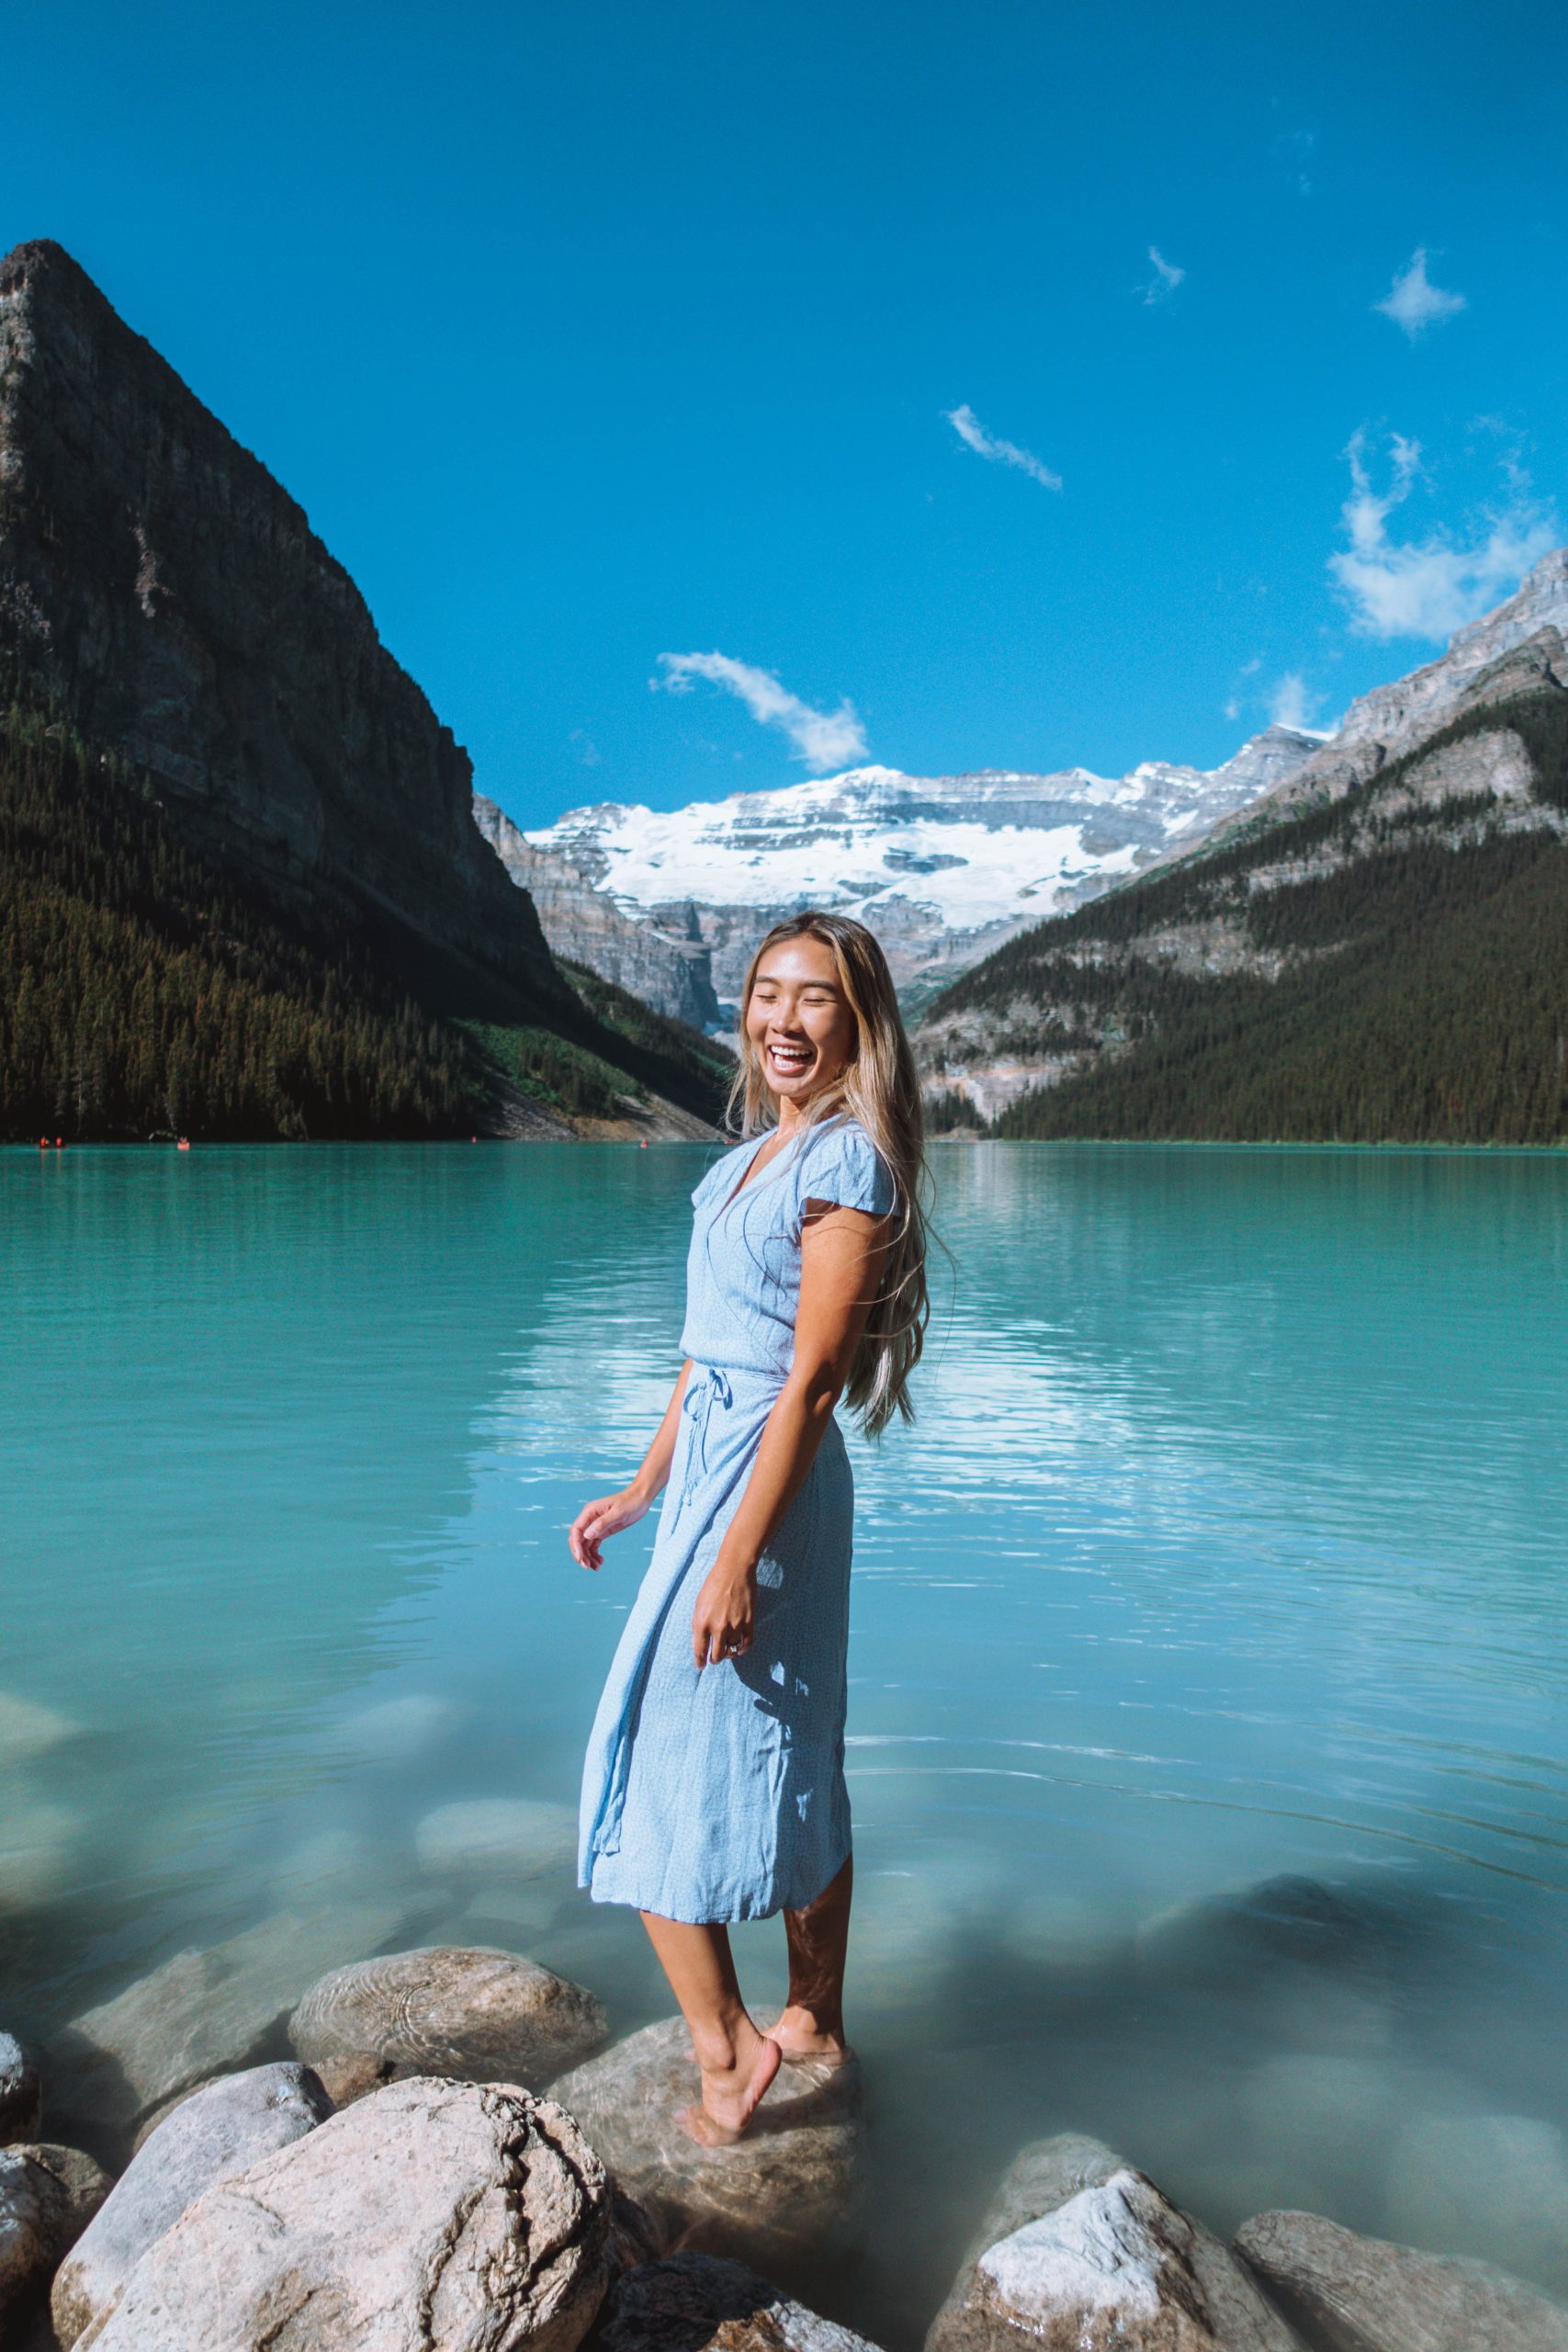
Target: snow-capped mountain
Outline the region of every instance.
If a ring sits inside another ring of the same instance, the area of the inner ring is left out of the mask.
[[[1321,747],[1322,736],[1272,726],[1213,772],[1151,762],[1115,780],[1078,768],[1045,775],[993,771],[927,778],[877,766],[664,812],[612,803],[579,809],[525,836],[528,872],[515,875],[533,890],[553,948],[594,962],[591,897],[609,899],[621,916],[707,948],[717,999],[733,1004],[751,947],[773,921],[811,904],[853,914],[872,924],[885,946],[900,987],[948,978],[1043,916],[1072,906],[1203,838],[1219,820],[1282,783]]]

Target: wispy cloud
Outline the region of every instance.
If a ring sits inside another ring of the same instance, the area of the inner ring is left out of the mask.
[[[1288,672],[1281,676],[1271,690],[1269,705],[1269,723],[1298,730],[1311,729],[1323,697],[1310,692],[1302,674],[1296,672]]]
[[[1303,198],[1313,195],[1313,183],[1307,168],[1316,144],[1316,134],[1309,130],[1300,129],[1277,135],[1274,142],[1276,154],[1280,158],[1287,173],[1293,180],[1296,191]]]
[[[689,692],[697,678],[713,683],[738,697],[758,723],[776,727],[789,738],[795,757],[818,775],[864,757],[868,747],[863,722],[847,698],[832,712],[818,711],[785,688],[773,673],[716,651],[711,653],[660,653],[658,658],[665,674],[649,682],[654,688],[677,693]]]
[[[576,727],[570,731],[570,740],[576,749],[578,758],[585,767],[592,768],[602,763],[602,753],[585,730]]]
[[[1255,714],[1263,715],[1269,723],[1298,729],[1311,729],[1325,696],[1309,689],[1302,672],[1289,671],[1267,685],[1260,677],[1264,658],[1259,654],[1240,666],[1223,713],[1232,722]]]
[[[1155,276],[1138,288],[1145,306],[1161,305],[1170,300],[1186,277],[1186,269],[1167,260],[1152,243],[1148,249],[1148,258],[1154,266]]]
[[[1046,488],[1059,492],[1063,486],[1062,478],[1029,449],[1008,440],[994,436],[982,425],[970,406],[966,402],[954,410],[942,413],[966,447],[984,458],[1019,469]]]
[[[1389,295],[1371,308],[1391,319],[1414,342],[1431,325],[1457,314],[1466,307],[1465,297],[1433,285],[1427,275],[1427,255],[1426,247],[1417,247],[1406,270],[1395,277]]]
[[[1528,478],[1517,465],[1505,463],[1506,495],[1502,504],[1484,512],[1459,541],[1442,531],[1401,543],[1390,537],[1389,519],[1422,479],[1420,445],[1398,434],[1390,435],[1388,486],[1375,491],[1368,469],[1365,434],[1358,432],[1347,450],[1352,486],[1341,514],[1348,546],[1331,556],[1328,568],[1348,603],[1356,633],[1371,637],[1444,639],[1500,600],[1557,538],[1556,518],[1533,496]]]

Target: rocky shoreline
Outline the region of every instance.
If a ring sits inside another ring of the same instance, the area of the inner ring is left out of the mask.
[[[226,1945],[178,1955],[67,2029],[36,2057],[0,2031],[0,2345],[27,2352],[877,2352],[868,2340],[795,2301],[786,2282],[835,2252],[854,2265],[864,2093],[858,2066],[790,2065],[749,2137],[729,2150],[698,2148],[672,2122],[696,2082],[682,2020],[658,2022],[615,2042],[593,1994],[519,1954],[488,1947],[427,1947],[310,1971],[310,1938],[271,1921]],[[1226,2245],[1121,2154],[1087,2136],[1056,2133],[1022,2148],[1007,2169],[924,2343],[931,2352],[1568,2352],[1568,2308],[1497,2269],[1357,2235],[1325,2216],[1276,2211],[1253,2216]],[[296,1990],[278,1997],[292,1951]]]

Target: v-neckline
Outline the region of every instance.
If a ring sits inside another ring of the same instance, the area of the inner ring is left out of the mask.
[[[775,1128],[763,1136],[753,1151],[739,1182],[723,1204],[723,1213],[727,1213],[750,1182],[763,1153],[776,1138],[779,1131]]]

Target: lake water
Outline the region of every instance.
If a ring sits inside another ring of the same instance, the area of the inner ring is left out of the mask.
[[[1268,2204],[1314,2207],[1359,2228],[1491,2259],[1568,2291],[1567,1904],[1568,1158],[1517,1155],[950,1144],[938,1148],[938,1309],[913,1430],[852,1446],[858,1490],[850,1728],[858,1883],[850,2021],[870,2079],[865,2255],[857,2274],[817,2280],[822,2301],[896,2352],[917,2345],[999,2171],[1022,2142],[1066,2128],[1100,2135],[1223,2231]],[[525,1882],[474,1849],[475,1800],[570,1804],[596,1692],[651,1539],[651,1521],[619,1540],[597,1580],[571,1566],[561,1531],[581,1501],[631,1474],[673,1378],[689,1193],[707,1161],[699,1148],[586,1147],[12,1151],[0,1158],[0,1490],[4,1496],[0,1690],[65,1719],[54,1725],[0,1703],[0,2022],[38,2038],[165,1959],[286,1911],[400,1939],[505,1942],[592,1985],[623,2031],[670,2009],[635,1918],[580,1898],[564,1862]],[[777,1922],[738,1931],[744,1976],[760,2000],[782,1989]]]

